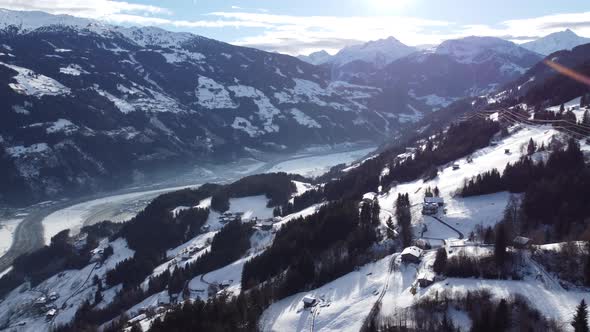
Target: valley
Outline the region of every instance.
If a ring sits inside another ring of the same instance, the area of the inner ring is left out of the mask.
[[[10,212],[24,217],[16,227],[10,225],[15,219],[0,220],[3,227],[15,227],[14,233],[6,235],[13,237],[11,244],[0,258],[0,272],[9,268],[15,258],[24,253],[30,252],[50,242],[51,237],[65,229],[71,229],[73,235],[83,226],[88,226],[104,220],[123,222],[134,216],[156,197],[164,193],[200,185],[189,181],[199,178],[201,182],[230,182],[251,174],[284,171],[305,176],[316,176],[324,173],[337,164],[350,163],[374,151],[376,147],[358,148],[353,144],[349,146],[337,147],[333,150],[327,147],[319,147],[312,151],[303,151],[290,156],[276,157],[271,161],[254,161],[250,159],[228,165],[206,168],[200,167],[196,169],[199,173],[190,172],[160,184],[148,183],[147,185],[75,199],[64,199],[57,202],[48,202]],[[313,161],[313,167],[308,165]]]

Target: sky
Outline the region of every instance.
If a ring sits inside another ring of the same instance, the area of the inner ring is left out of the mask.
[[[590,37],[590,0],[494,0],[490,1],[472,0],[169,0],[165,1],[143,0],[0,0],[0,8],[16,10],[39,10],[55,14],[63,14],[96,19],[117,25],[156,26],[170,30],[190,32],[234,44],[295,55],[306,54],[323,49],[333,54],[343,47],[392,36],[411,46],[438,44],[444,40],[473,35],[502,37],[519,43],[535,39],[548,34],[569,28],[581,36]]]

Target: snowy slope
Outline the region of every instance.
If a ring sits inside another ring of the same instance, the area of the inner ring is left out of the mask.
[[[498,54],[502,54],[520,58],[531,52],[511,42],[502,39],[491,37],[467,37],[461,39],[449,40],[442,43],[436,48],[435,53],[440,54],[449,55],[461,63],[480,63],[486,61],[491,56]]]
[[[262,331],[341,331],[359,331],[366,317],[384,286],[388,277],[389,265],[393,256],[388,256],[376,262],[365,266],[356,271],[330,282],[319,288],[306,292],[296,294],[272,304],[262,315],[259,325]],[[303,296],[312,296],[320,300],[320,304],[311,311],[303,308],[302,300]]]
[[[339,66],[358,60],[373,64],[378,67],[382,67],[396,60],[416,51],[416,49],[402,43],[394,37],[389,37],[389,38],[372,41],[363,44],[350,46],[346,47],[341,50],[329,60],[330,63]]]
[[[331,55],[324,50],[316,52],[314,52],[308,55],[299,55],[298,58],[303,61],[307,62],[314,65],[320,65],[331,61],[332,57],[332,55]]]
[[[562,50],[570,50],[579,45],[590,43],[590,38],[580,37],[571,30],[567,28],[567,30],[550,34],[546,36],[533,41],[521,44],[520,46],[532,51],[543,55],[547,55]]]
[[[76,312],[84,301],[93,299],[96,291],[96,286],[91,284],[93,277],[97,276],[102,279],[106,276],[107,271],[114,268],[116,264],[133,256],[134,251],[128,248],[125,240],[119,239],[109,243],[105,241],[101,246],[112,245],[114,253],[100,267],[93,263],[80,270],[71,270],[65,271],[42,282],[30,290],[26,283],[20,286],[7,295],[0,304],[0,321],[5,326],[14,326],[20,322],[27,322],[24,326],[19,327],[18,331],[48,331],[52,328],[68,323],[73,319]],[[57,309],[57,313],[54,319],[47,321],[45,315],[45,311],[39,309],[35,302],[41,297],[47,297],[51,292],[56,292],[59,297],[56,301],[50,301],[45,307]]]

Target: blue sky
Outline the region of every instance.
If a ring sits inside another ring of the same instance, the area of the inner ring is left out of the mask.
[[[145,0],[0,0],[0,8],[19,10],[40,10],[56,14],[64,14],[99,19],[113,24],[130,25],[153,25],[176,31],[186,31],[240,45],[293,54],[304,54],[324,48],[332,53],[345,46],[393,36],[409,45],[436,44],[443,40],[470,35],[481,35],[503,37],[520,43],[554,32],[570,28],[580,35],[590,37],[590,0],[563,0],[559,1],[531,0],[505,0],[485,1],[463,0],[172,0],[165,1]]]

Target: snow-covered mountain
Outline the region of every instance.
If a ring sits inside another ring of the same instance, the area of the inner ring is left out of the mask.
[[[533,41],[521,44],[522,47],[537,53],[544,55],[548,55],[557,51],[564,50],[570,50],[579,45],[590,43],[590,38],[587,38],[579,36],[568,28],[567,30],[550,34],[546,36]]]
[[[67,189],[88,189],[97,185],[96,179],[130,179],[130,172],[201,161],[212,161],[230,157],[248,156],[251,151],[290,151],[312,144],[330,144],[360,140],[379,140],[397,127],[398,119],[390,117],[384,122],[384,113],[397,111],[384,106],[381,89],[331,81],[327,70],[303,62],[293,57],[240,47],[187,33],[175,33],[152,27],[130,28],[106,25],[95,21],[36,12],[17,12],[2,10],[3,27],[0,31],[0,94],[4,111],[0,117],[0,163],[6,171],[0,177],[9,184],[2,189],[2,197],[35,197],[63,192]]]
[[[337,66],[341,66],[356,61],[362,61],[374,65],[379,68],[383,67],[390,63],[411,53],[416,51],[416,49],[402,43],[394,37],[389,37],[389,38],[372,41],[363,44],[346,47],[341,50],[330,59],[330,63]]]
[[[481,95],[494,91],[501,86],[518,78],[530,68],[541,60],[541,56],[510,42],[498,38],[484,37],[468,37],[466,38],[446,41],[434,49],[415,53],[395,61],[381,70],[370,73],[367,79],[355,82],[376,86],[386,90],[407,91],[409,96],[419,100],[431,107],[436,109],[444,107],[455,101],[463,98]]]
[[[314,52],[308,55],[299,55],[298,58],[303,61],[307,62],[314,65],[320,65],[328,62],[331,60],[332,56],[324,50]]]

